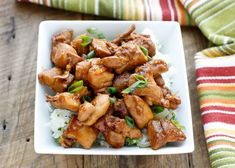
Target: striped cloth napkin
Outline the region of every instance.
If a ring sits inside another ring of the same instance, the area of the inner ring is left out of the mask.
[[[209,48],[199,52],[195,56],[197,82],[201,113],[204,126],[204,132],[207,143],[209,155],[212,167],[235,167],[235,0],[17,0],[23,2],[31,2],[57,8],[84,13],[112,17],[117,19],[134,20],[172,20],[177,21],[182,25],[192,25],[196,24],[202,32],[210,41],[215,47]]]

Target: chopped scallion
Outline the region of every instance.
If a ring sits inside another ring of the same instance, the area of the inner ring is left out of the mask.
[[[68,87],[68,91],[71,93],[74,93],[81,90],[83,87],[83,80],[80,80],[73,83],[73,84]]]
[[[151,107],[153,112],[156,114],[158,114],[164,111],[164,107],[158,105],[154,105]]]
[[[135,123],[133,119],[134,118],[128,117],[130,116],[125,116],[125,121],[129,127],[134,128],[135,127]]]
[[[114,97],[110,97],[110,103],[113,104],[116,102],[116,98]]]
[[[140,46],[140,48],[146,57],[147,56],[149,55],[148,52],[148,51],[144,46]]]
[[[117,89],[114,87],[108,87],[107,90],[108,93],[113,94],[117,93]]]
[[[87,54],[86,59],[90,59],[95,57],[96,54],[94,50],[92,50]]]

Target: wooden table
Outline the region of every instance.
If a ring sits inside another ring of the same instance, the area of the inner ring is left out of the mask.
[[[55,155],[40,155],[35,153],[33,145],[34,121],[34,106],[37,45],[38,26],[40,21],[50,19],[87,20],[108,19],[92,16],[87,16],[80,14],[74,13],[28,4],[19,4],[12,0],[1,0],[0,3],[0,92],[0,168],[17,167],[59,167],[63,168],[68,167],[91,167],[114,168],[118,167],[122,168],[129,167],[127,168],[167,167],[172,168],[176,167],[181,168],[191,167],[204,168],[209,167],[208,157],[201,119],[199,110],[199,106],[196,89],[195,78],[194,55],[198,51],[207,47],[207,41],[197,28],[187,27],[182,27],[184,46],[187,63],[187,67],[193,118],[194,135],[195,145],[195,151],[191,154],[155,156],[77,156]]]

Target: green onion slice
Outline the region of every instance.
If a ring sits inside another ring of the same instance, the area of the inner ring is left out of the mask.
[[[138,138],[140,139],[136,138],[131,138],[127,137],[125,140],[125,145],[128,146],[133,146],[137,145],[140,141],[142,139]]]
[[[128,117],[130,116],[125,116],[125,121],[129,127],[134,128],[135,127],[135,123],[133,119],[134,118]]]
[[[116,98],[114,97],[110,97],[110,103],[113,104],[116,102]]]
[[[68,87],[68,91],[71,93],[74,93],[81,90],[83,87],[83,80],[80,80],[73,83],[73,84]]]
[[[100,39],[104,39],[105,38],[104,34],[97,29],[93,27],[89,28],[88,27],[87,31],[92,37]]]
[[[151,107],[153,112],[156,114],[158,114],[164,111],[164,107],[158,105],[154,105]]]
[[[148,51],[144,46],[140,46],[140,48],[146,57],[147,56],[149,55],[148,52]]]
[[[107,90],[108,93],[113,94],[117,93],[117,89],[114,87],[108,87]]]
[[[136,74],[135,77],[137,81],[134,83],[129,87],[123,90],[121,93],[126,94],[128,94],[132,92],[138,88],[140,88],[147,87],[148,83],[146,78],[144,78],[144,76]]]
[[[89,36],[85,35],[84,35],[80,37],[83,41],[81,44],[81,46],[86,47],[87,46],[92,42],[93,38]]]
[[[92,98],[91,97],[87,95],[83,95],[82,98],[83,102],[87,101],[90,102],[92,101]]]
[[[96,54],[94,50],[92,50],[87,54],[86,59],[90,59],[95,57]]]
[[[76,88],[68,92],[72,93],[75,93],[83,89],[84,86],[80,86]]]

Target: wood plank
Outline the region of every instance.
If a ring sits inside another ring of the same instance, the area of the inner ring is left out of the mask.
[[[195,151],[191,154],[155,156],[77,156],[55,155],[39,155],[34,152],[33,145],[33,128],[35,81],[37,42],[38,25],[42,20],[53,19],[58,19],[79,20],[84,19],[88,20],[95,19],[108,19],[99,17],[83,15],[75,13],[28,4],[19,4],[14,1],[1,0],[0,5],[0,68],[0,125],[0,154],[1,162],[0,167],[88,167],[100,167],[104,168],[109,167],[140,167],[171,167],[176,164],[179,167],[209,167],[209,163],[207,153],[199,109],[198,99],[196,93],[194,59],[193,57],[195,52],[207,47],[207,41],[196,28],[182,28],[187,66],[188,76],[190,87],[190,97],[192,105],[195,141]]]

